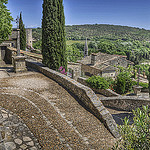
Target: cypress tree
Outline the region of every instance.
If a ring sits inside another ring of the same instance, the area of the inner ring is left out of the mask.
[[[43,5],[43,9],[42,28],[42,46],[43,64],[44,64],[50,68],[56,70],[61,66],[67,68],[66,51],[65,31],[64,27],[65,25],[64,12],[62,2],[61,0],[44,0]]]
[[[25,50],[26,48],[26,32],[23,22],[22,17],[22,13],[20,13],[19,23],[20,35],[20,48],[21,50]]]

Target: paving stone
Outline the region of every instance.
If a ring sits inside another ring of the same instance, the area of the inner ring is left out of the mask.
[[[28,137],[23,137],[23,141],[28,142],[26,141],[31,141],[32,139]]]
[[[22,144],[22,140],[18,139],[13,140],[15,141],[15,143],[19,145]]]
[[[26,144],[30,146],[34,146],[34,142],[32,141],[27,143]]]
[[[2,109],[0,106],[0,115],[2,112],[2,115],[4,118],[0,118],[1,123],[0,126],[0,141],[2,142],[0,146],[0,150],[16,150],[16,143],[17,145],[18,149],[22,150],[24,149],[28,149],[32,146],[37,145],[37,150],[40,149],[36,139],[31,132],[27,127],[21,120],[21,119],[17,117],[17,116],[12,113],[6,113],[9,111]],[[24,144],[28,141],[28,145]],[[7,119],[3,119],[5,118],[9,118]],[[24,141],[22,140],[23,137]],[[24,137],[21,136],[24,135]],[[24,143],[22,142],[26,142]]]
[[[33,148],[29,148],[29,150],[37,150],[37,148],[35,147],[31,147]]]
[[[24,144],[20,146],[23,150],[25,150],[27,147],[28,146]]]
[[[4,119],[8,118],[8,115],[6,114],[2,113],[2,115]]]
[[[15,143],[11,142],[6,142],[5,145],[6,150],[14,150],[16,147]]]

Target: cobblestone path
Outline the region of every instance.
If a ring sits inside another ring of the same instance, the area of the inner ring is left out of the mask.
[[[34,73],[29,73],[11,77],[0,79],[0,106],[5,109],[11,111],[19,116],[34,135],[37,139],[43,150],[57,150],[61,149],[68,150],[66,149],[73,150],[104,150],[113,145],[115,141],[115,139],[99,120],[95,116],[89,112],[78,103],[77,99],[61,86],[57,83],[41,74],[33,72]]]
[[[24,124],[20,118],[11,112],[2,108],[0,108],[0,150],[14,150],[12,149],[19,150],[27,149],[30,150],[37,150],[41,149],[41,147],[37,141],[37,140],[33,135],[26,125]]]

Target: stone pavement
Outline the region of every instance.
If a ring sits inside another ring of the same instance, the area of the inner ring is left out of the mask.
[[[39,145],[35,143],[38,141],[42,148],[39,149],[48,150],[68,150],[103,150],[107,149],[113,145],[116,140],[100,121],[92,114],[81,104],[79,104],[78,99],[75,97],[60,85],[54,81],[37,72],[30,72],[19,74],[14,74],[10,72],[8,77],[0,79],[0,106],[5,109],[11,111],[22,119],[24,123],[29,129],[33,134],[37,140],[37,141],[28,134],[24,135],[32,139],[34,146]],[[17,141],[18,143],[22,143],[26,145],[30,141],[25,142],[23,138],[23,134]],[[12,145],[16,144],[15,142],[15,138],[13,138]],[[38,149],[38,146],[36,148]]]
[[[33,150],[39,150],[40,148],[40,146],[36,139],[25,124],[23,122],[20,118],[11,112],[0,107],[0,150],[26,150],[24,149]]]

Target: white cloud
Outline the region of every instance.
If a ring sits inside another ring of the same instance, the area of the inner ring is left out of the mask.
[[[25,27],[27,28],[37,28],[38,25],[36,24],[34,25],[29,25]]]

